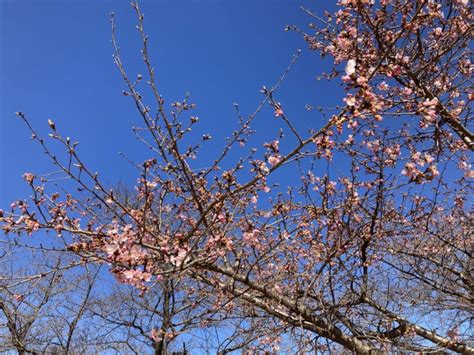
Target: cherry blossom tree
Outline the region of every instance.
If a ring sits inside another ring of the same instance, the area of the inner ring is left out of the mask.
[[[201,148],[212,139],[211,135],[192,136],[197,121],[189,95],[179,102],[168,103],[162,95],[149,54],[149,39],[144,30],[144,16],[136,2],[131,4],[137,15],[145,72],[132,79],[123,64],[111,14],[114,60],[125,83],[124,95],[132,99],[144,125],[132,131],[150,151],[150,158],[138,165],[137,204],[127,204],[80,158],[78,145],[60,132],[60,128],[50,119],[51,139],[60,143],[68,156],[63,161],[33,129],[24,113],[18,112],[54,165],[80,189],[81,193],[51,191],[46,177],[28,173],[23,176],[32,189],[32,198],[15,201],[8,212],[1,212],[2,230],[9,234],[31,234],[45,229],[61,236],[66,246],[87,263],[109,264],[111,272],[120,282],[135,286],[141,293],[166,279],[184,282],[190,299],[206,300],[209,309],[229,317],[245,319],[238,333],[240,338],[249,323],[258,322],[258,334],[244,344],[248,351],[266,350],[279,351],[291,336],[298,351],[350,351],[362,354],[393,351],[448,351],[474,353],[470,331],[474,298],[472,271],[472,207],[468,199],[474,174],[469,159],[474,148],[471,118],[472,98],[470,48],[473,15],[470,1],[339,0],[337,12],[320,14],[305,10],[313,21],[307,30],[295,25],[286,28],[300,34],[311,50],[334,62],[332,71],[320,76],[341,84],[345,97],[336,109],[307,106],[315,112],[314,126],[307,132],[298,130],[278,91],[299,57],[299,51],[274,86],[261,88],[262,101],[253,114],[246,116],[236,110],[239,124],[209,168],[195,168]],[[282,131],[272,140],[247,149],[247,142],[259,138],[251,126],[269,104]],[[290,172],[300,175],[290,186],[279,186],[277,181]],[[230,150],[242,152],[235,161]]]

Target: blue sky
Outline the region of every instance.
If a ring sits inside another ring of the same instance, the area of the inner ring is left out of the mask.
[[[0,205],[4,208],[14,199],[29,195],[28,187],[20,177],[24,172],[45,173],[53,171],[54,167],[31,140],[24,124],[14,115],[15,110],[24,112],[38,131],[46,135],[48,131],[47,118],[53,119],[62,133],[80,142],[80,155],[94,170],[98,170],[107,183],[114,184],[118,181],[133,182],[137,175],[118,153],[123,152],[137,162],[149,157],[147,151],[133,136],[130,126],[140,121],[131,99],[121,95],[124,86],[113,62],[110,38],[109,11],[116,12],[117,33],[125,64],[132,76],[145,72],[139,52],[140,41],[135,26],[135,15],[128,1],[76,1],[0,0],[1,41],[0,76]],[[146,30],[150,37],[151,57],[157,69],[158,83],[168,103],[181,99],[187,91],[198,108],[194,114],[201,118],[200,130],[211,133],[215,143],[205,152],[211,159],[236,125],[233,103],[238,102],[243,113],[252,113],[261,98],[259,91],[262,85],[271,86],[286,68],[297,48],[303,49],[302,56],[277,95],[299,128],[321,127],[321,114],[304,110],[305,104],[337,104],[343,93],[313,79],[328,66],[306,48],[306,44],[298,34],[282,30],[287,24],[296,24],[306,30],[311,19],[299,7],[303,6],[318,11],[329,4],[313,1],[218,1],[204,0],[200,1],[142,1]],[[255,124],[255,129],[273,138],[277,128],[271,110],[266,110]]]

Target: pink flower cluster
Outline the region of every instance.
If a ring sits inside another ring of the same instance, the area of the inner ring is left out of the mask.
[[[439,101],[436,97],[432,99],[428,99],[418,104],[418,109],[421,114],[423,119],[420,123],[420,128],[426,128],[430,125],[432,125],[436,123],[437,117],[437,108]]]

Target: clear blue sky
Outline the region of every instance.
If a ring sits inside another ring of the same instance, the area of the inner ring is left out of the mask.
[[[136,19],[128,1],[0,0],[1,51],[0,64],[0,208],[6,208],[14,198],[29,196],[28,188],[20,176],[25,172],[45,173],[55,170],[31,140],[24,124],[14,115],[15,111],[23,111],[40,132],[48,134],[47,119],[52,117],[62,133],[80,142],[80,153],[84,160],[103,175],[107,183],[114,184],[120,179],[131,183],[137,177],[117,152],[122,152],[139,161],[148,157],[145,148],[135,140],[129,127],[140,122],[131,99],[120,94],[124,88],[111,56],[109,12],[116,12],[118,38],[129,72],[134,75],[145,71],[140,58],[138,34],[134,27]],[[231,133],[236,123],[232,103],[239,102],[242,112],[250,113],[261,99],[259,91],[262,85],[271,86],[284,70],[298,48],[304,49],[301,58],[277,96],[300,128],[316,128],[322,125],[320,113],[304,111],[305,104],[334,104],[340,102],[341,90],[328,89],[327,83],[315,81],[314,77],[327,67],[316,54],[308,52],[305,42],[296,33],[282,31],[287,24],[296,24],[306,30],[311,18],[298,8],[302,5],[319,12],[324,7],[334,7],[334,2],[282,0],[252,1],[204,0],[200,1],[142,1],[141,6],[145,16],[146,31],[150,36],[151,55],[156,67],[160,87],[168,102],[183,98],[186,91],[190,92],[201,121],[200,129],[214,135],[216,148],[223,143],[223,138]],[[277,129],[271,111],[266,111],[255,125],[263,132]]]

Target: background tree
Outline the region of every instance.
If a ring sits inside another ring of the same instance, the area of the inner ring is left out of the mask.
[[[79,262],[66,253],[50,248],[19,244],[4,244],[4,252],[1,265],[0,304],[1,312],[0,316],[2,327],[0,328],[1,346],[2,351],[16,350],[19,354],[54,353],[63,353],[72,354],[108,348],[107,344],[97,340],[91,320],[86,313],[90,300],[95,294],[94,290],[98,272],[98,268],[91,265],[81,268]]]

